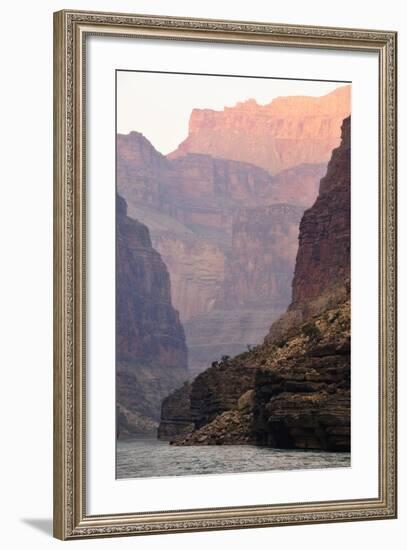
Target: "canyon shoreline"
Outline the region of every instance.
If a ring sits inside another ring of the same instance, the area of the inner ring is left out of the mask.
[[[350,451],[350,117],[344,118],[339,138],[338,124],[347,107],[350,88],[345,86],[321,98],[284,98],[264,107],[251,100],[220,112],[192,112],[189,136],[177,151],[165,157],[139,132],[118,136],[118,191],[125,198],[117,197],[118,265],[117,303],[120,314],[117,320],[117,433],[121,441],[152,434],[157,428],[157,438],[171,447],[242,446],[346,453]],[[259,141],[266,139],[262,125],[269,115],[276,116],[276,104],[285,116],[284,125],[273,122],[268,164],[253,165],[249,144],[243,140],[236,159],[230,152],[220,159],[219,143],[206,133],[216,120],[223,129],[239,127],[260,111]],[[288,140],[295,149],[279,153],[280,139]],[[303,121],[292,105],[300,105],[308,114]],[[298,143],[309,143],[301,156]],[[301,130],[296,139],[292,132],[295,124]],[[215,149],[206,151],[204,144],[212,143]],[[336,139],[338,145],[327,158]]]
[[[304,213],[300,226],[299,244],[293,281],[292,301],[286,312],[272,326],[263,344],[233,358],[225,357],[163,401],[158,437],[169,440],[172,445],[212,445],[258,443],[278,448],[320,449],[330,451],[350,451],[350,116],[343,121],[341,144],[333,153],[314,205]]]

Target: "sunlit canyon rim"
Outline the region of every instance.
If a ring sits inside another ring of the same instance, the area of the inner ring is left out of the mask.
[[[165,157],[138,131],[117,135],[116,357],[117,361],[117,414],[119,439],[157,433],[161,441],[170,442],[169,449],[207,445],[250,445],[287,449],[311,449],[334,454],[350,450],[350,86],[344,85],[323,97],[281,97],[264,106],[251,99],[220,111],[196,109],[191,112],[188,137],[171,153]],[[335,465],[335,461],[323,461],[320,454],[314,464]]]

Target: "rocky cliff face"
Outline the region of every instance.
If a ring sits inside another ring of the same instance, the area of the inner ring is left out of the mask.
[[[234,220],[241,209],[252,208],[284,202],[304,208],[310,206],[316,197],[320,177],[325,165],[304,165],[285,171],[274,177],[264,170],[248,163],[213,158],[209,155],[191,154],[172,160],[165,158],[139,133],[133,132],[126,136],[119,135],[117,143],[118,165],[118,188],[128,203],[129,215],[148,225],[151,234],[153,245],[161,255],[170,273],[173,302],[184,322],[213,309],[223,284],[226,260],[232,246],[232,231]]]
[[[136,131],[126,135],[117,135],[117,178],[118,190],[128,203],[130,215],[133,207],[149,206],[187,226],[198,226],[202,231],[221,230],[230,231],[234,212],[240,204],[257,205],[260,200],[268,200],[273,191],[272,178],[268,172],[252,164],[225,159],[218,159],[202,154],[189,154],[171,161],[156,151],[144,136]]]
[[[316,449],[332,451],[350,451],[350,308],[348,301],[312,317],[304,324],[296,328],[287,339],[271,344],[266,343],[229,361],[228,366],[232,375],[220,388],[214,381],[215,373],[211,368],[201,374],[211,378],[212,384],[206,384],[211,390],[210,400],[205,392],[201,393],[202,407],[209,413],[211,403],[219,403],[216,415],[200,414],[201,423],[194,421],[194,428],[181,432],[173,431],[171,441],[177,445],[255,444],[281,448]],[[253,377],[243,388],[236,384],[234,371],[240,368],[239,374],[246,371]],[[229,393],[232,387],[241,392],[240,397],[234,397],[227,406],[222,399],[225,387]],[[191,404],[189,418],[191,422],[195,419]]]
[[[321,178],[326,174],[327,166],[326,162],[319,164],[302,164],[282,171],[275,175],[273,179],[273,193],[272,195],[273,203],[287,204],[300,206],[304,208],[308,208],[313,205],[318,195],[320,182]]]
[[[286,314],[272,327],[268,336],[269,341],[280,337],[291,325],[303,322],[307,317],[347,298],[350,292],[350,176],[350,116],[343,121],[341,146],[333,151],[332,157],[328,165],[327,174],[321,181],[319,195],[314,205],[304,213],[300,226],[299,247],[292,287],[292,302]]]
[[[161,255],[168,269],[171,279],[171,293],[174,306],[182,312],[183,323],[199,314],[206,313],[213,309],[215,299],[223,283],[225,266],[225,256],[228,246],[222,242],[187,234],[181,235],[164,231],[154,233],[154,246]]]
[[[213,363],[211,367],[197,376],[191,383],[184,386],[169,396],[163,401],[161,421],[158,432],[159,437],[180,444],[192,444],[197,440],[196,435],[200,429],[208,425],[226,411],[232,411],[236,408],[240,396],[253,387],[256,370],[247,364],[241,364],[237,357],[232,363],[226,356],[223,361]],[[203,439],[197,443],[207,442]]]
[[[258,371],[255,387],[254,429],[257,443],[280,448],[309,448],[336,451],[350,451],[350,302],[346,301],[309,319],[306,323],[295,329],[287,339],[264,347],[269,350],[269,357]]]
[[[116,275],[116,342],[118,429],[121,434],[150,431],[156,425],[159,418],[161,400],[187,378],[187,352],[184,332],[177,312],[171,304],[169,275],[160,255],[153,249],[148,230],[144,225],[127,216],[126,203],[121,197],[117,197],[117,226]]]
[[[226,261],[224,283],[216,305],[236,309],[241,306],[250,307],[251,305],[267,307],[286,308],[290,301],[291,295],[291,290],[287,282],[292,280],[298,247],[298,229],[303,212],[303,208],[286,204],[275,204],[275,205],[241,209],[236,216],[233,224],[232,241],[232,247]]]
[[[350,114],[350,86],[344,86],[322,97],[306,97],[298,96],[277,98],[267,105],[260,105],[252,99],[230,108],[225,107],[223,111],[216,111],[208,109],[194,109],[191,115],[189,125],[189,135],[169,157],[174,158],[195,152],[208,154],[217,157],[248,162],[261,167],[274,174],[282,170],[306,163],[324,163],[329,160],[332,150],[339,145],[341,124],[343,119]]]
[[[159,252],[169,271],[171,282],[172,303],[178,310],[185,329],[189,353],[190,372],[193,377],[222,355],[234,355],[262,341],[270,326],[286,309],[291,295],[291,282],[298,241],[298,225],[303,209],[310,206],[317,195],[320,177],[325,169],[326,164],[304,164],[285,170],[274,176],[263,169],[248,163],[211,157],[205,154],[190,154],[170,160],[162,155],[139,133],[133,132],[126,136],[118,135],[118,188],[128,202],[130,215],[148,226],[154,248]]]
[[[163,400],[161,410],[161,421],[158,430],[158,438],[164,440],[172,440],[178,436],[188,434],[194,430],[195,426],[190,412],[191,404],[191,384],[188,381],[172,393]]]
[[[306,211],[301,221],[299,251],[296,262],[295,276],[293,280],[293,295],[291,308],[295,308],[318,297],[334,286],[343,284],[350,276],[350,159],[351,155],[350,124],[350,118],[346,118],[342,126],[342,139],[340,147],[334,150],[325,177],[321,180],[318,197],[314,205]],[[309,277],[309,271],[313,276]]]
[[[247,347],[261,343],[271,324],[287,307],[290,301],[291,293],[290,283],[292,279],[298,244],[298,229],[303,209],[300,207],[280,204],[270,206],[242,209],[236,216],[233,224],[231,249],[226,256],[223,282],[220,288],[214,305],[207,313],[198,315],[187,321],[185,327],[189,351],[189,362],[191,375],[197,374],[223,355],[233,356],[244,351]]]
[[[244,389],[238,386],[232,406],[219,406],[215,417],[210,414],[211,408],[208,403],[223,403],[224,387],[230,393],[234,384],[233,377],[219,385],[211,384],[213,394],[210,399],[201,397],[206,413],[199,416],[204,421],[197,422],[191,400],[190,417],[195,427],[192,432],[174,438],[174,443],[183,445],[251,442],[285,448],[308,448],[341,451],[350,449],[350,251],[350,118],[343,121],[341,144],[333,153],[315,205],[304,213],[300,226],[300,234],[293,286],[293,299],[287,313],[274,325],[264,343],[247,352],[227,361],[230,372],[238,368],[254,377]],[[200,375],[212,378],[215,372],[210,369]]]
[[[116,143],[117,153],[117,185],[118,191],[125,199],[128,205],[130,214],[131,204],[134,202],[159,207],[164,199],[163,196],[162,181],[166,177],[168,169],[168,163],[163,155],[158,152],[147,139],[146,139],[138,132],[131,132],[127,135],[118,134]]]

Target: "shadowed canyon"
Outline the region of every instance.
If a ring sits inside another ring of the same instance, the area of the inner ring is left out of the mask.
[[[350,114],[350,87],[344,86],[323,97],[281,97],[264,106],[251,100],[220,111],[194,110],[191,114],[188,137],[171,155],[163,156],[140,132],[117,136],[117,289],[116,293],[118,429],[121,436],[154,431],[161,417],[159,436],[178,445],[236,443],[253,443],[287,447],[345,450],[349,444],[349,269],[350,227],[349,223],[350,153],[349,120],[342,122]]]
[[[330,451],[350,451],[350,158],[350,118],[343,122],[341,144],[333,153],[326,175],[322,180],[318,197],[313,206],[304,213],[300,226],[299,248],[296,260],[291,303],[287,311],[271,327],[263,343],[233,358],[225,357],[164,400],[159,435],[177,445],[239,444],[250,443],[280,448],[319,449]]]

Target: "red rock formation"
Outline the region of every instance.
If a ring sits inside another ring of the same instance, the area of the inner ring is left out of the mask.
[[[313,205],[318,195],[320,180],[326,174],[327,164],[302,164],[282,171],[275,175],[273,179],[273,190],[272,197],[273,203],[282,203],[294,205],[299,205],[305,208],[308,208]]]
[[[117,201],[116,309],[116,353],[117,375],[118,428],[122,434],[140,431],[150,430],[159,417],[161,400],[187,378],[187,353],[184,332],[177,313],[171,303],[169,275],[160,255],[153,249],[147,227],[126,215],[126,202],[118,196]]]
[[[154,208],[187,226],[199,226],[204,228],[230,231],[234,214],[240,207],[251,207],[267,205],[283,202],[305,206],[310,206],[315,199],[318,189],[319,181],[325,169],[323,164],[315,165],[305,164],[283,172],[274,178],[265,170],[249,163],[217,158],[204,154],[189,154],[171,161],[156,151],[144,136],[136,131],[126,135],[118,135],[117,144],[117,182],[118,190],[128,202],[130,214],[133,207],[145,206]]]
[[[154,246],[162,256],[170,273],[173,302],[184,322],[213,308],[223,282],[225,257],[230,249],[233,219],[241,208],[256,207],[283,202],[309,206],[314,201],[324,165],[304,165],[282,172],[274,178],[264,170],[250,164],[214,158],[207,155],[192,154],[170,161],[162,155],[139,133],[133,132],[126,136],[119,135],[117,145],[118,190],[126,198],[130,215],[148,225]],[[275,318],[267,316],[267,324]]]
[[[296,308],[298,304],[307,302],[321,296],[324,292],[337,285],[343,285],[350,277],[350,147],[350,117],[343,122],[341,146],[333,151],[326,175],[321,181],[318,198],[313,206],[306,211],[301,221],[299,249],[293,283],[293,293],[292,308]]]
[[[267,105],[259,105],[252,99],[230,108],[225,107],[223,111],[216,111],[208,109],[194,109],[190,117],[189,135],[168,158],[176,158],[189,153],[204,153],[217,157],[251,163],[260,166],[274,174],[282,170],[304,163],[324,163],[328,161],[333,148],[339,145],[340,137],[340,127],[343,119],[350,114],[350,86],[343,86],[322,97],[297,96],[277,98]]]
[[[350,117],[343,121],[341,145],[332,154],[326,176],[322,181],[319,195],[313,207],[306,211],[300,225],[300,235],[293,287],[293,300],[286,314],[273,325],[264,343],[234,358],[225,360],[226,370],[221,384],[217,383],[216,368],[212,367],[196,378],[191,385],[189,419],[196,428],[173,439],[179,445],[248,443],[255,441],[259,444],[280,448],[320,449],[334,451],[350,451],[350,339],[351,335],[349,278],[350,272]],[[244,388],[240,387],[240,379],[245,371],[255,378]],[[192,400],[194,393],[199,398],[201,409],[198,414]],[[226,402],[231,393],[235,396],[233,402]],[[240,373],[236,381],[236,368]],[[205,380],[203,388],[199,380]],[[217,407],[211,415],[214,403]],[[188,419],[184,409],[184,420]]]
[[[217,360],[223,355],[236,355],[246,349],[248,345],[252,346],[262,342],[272,323],[287,307],[291,298],[291,285],[298,245],[298,228],[303,211],[301,207],[279,204],[269,206],[243,209],[236,215],[233,227],[232,246],[226,256],[224,280],[220,287],[216,301],[206,313],[195,316],[184,323],[189,351],[189,364],[191,375],[195,375],[205,369],[213,361]]]
[[[177,179],[177,187],[176,192],[179,196],[204,199],[210,196],[222,197],[226,199],[231,199],[249,205],[257,204],[260,198],[267,198],[270,194],[272,183],[271,177],[267,171],[252,164],[214,157],[206,154],[188,154],[182,157],[174,159],[171,164],[173,169],[180,175]]]
[[[300,226],[299,247],[292,287],[292,302],[286,314],[272,326],[268,338],[272,340],[279,337],[292,324],[303,322],[308,316],[318,313],[330,305],[349,297],[350,271],[350,145],[350,116],[343,121],[341,145],[333,151],[332,157],[328,165],[327,174],[321,181],[319,195],[314,205],[304,213]]]
[[[155,149],[142,134],[134,131],[127,135],[117,135],[117,189],[128,202],[130,214],[133,207],[142,205],[155,208],[183,224],[230,231],[233,213],[239,205],[254,206],[261,201],[273,201],[272,195],[273,189],[271,176],[264,170],[250,164],[220,159],[215,159],[208,155],[192,154],[173,161],[168,160]]]
[[[308,448],[338,451],[350,451],[350,302],[346,301],[311,318],[277,345],[264,348],[271,350],[264,366],[259,369],[256,380],[256,403],[254,419],[254,427],[258,443],[283,448]]]
[[[260,367],[256,383],[256,393],[257,401],[254,420],[254,427],[260,443],[279,447],[318,448],[333,450],[350,450],[350,244],[351,164],[350,117],[343,121],[341,143],[333,152],[326,175],[321,181],[319,195],[314,205],[304,213],[300,226],[299,246],[293,282],[293,295],[289,310],[272,326],[263,348],[273,350],[264,367]]]
[[[291,287],[287,283],[292,280],[298,247],[298,228],[303,212],[303,208],[286,204],[276,204],[274,205],[243,209],[236,215],[233,226],[232,247],[227,259],[224,282],[216,306],[237,309],[242,306],[246,308],[260,306],[265,307],[286,308],[290,301],[291,295]]]
[[[182,323],[197,315],[208,312],[214,307],[215,298],[218,294],[224,280],[225,247],[214,241],[197,236],[185,234],[181,236],[171,232],[156,232],[153,237],[154,246],[161,255],[171,276],[171,294],[174,307],[180,311]]]
[[[134,201],[159,207],[162,201],[162,181],[166,176],[168,168],[168,162],[165,157],[158,152],[151,144],[151,143],[138,132],[131,132],[127,135],[117,134],[116,150],[117,154],[117,188],[119,193],[125,198],[128,203]]]

